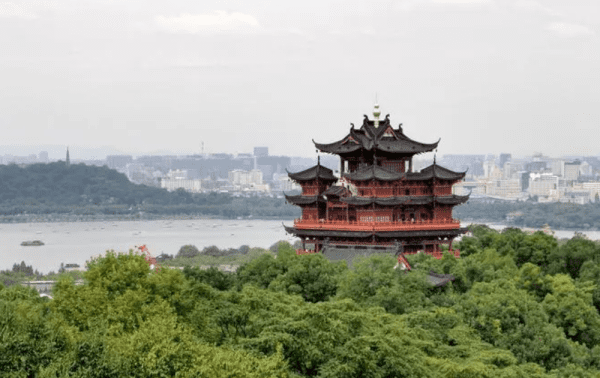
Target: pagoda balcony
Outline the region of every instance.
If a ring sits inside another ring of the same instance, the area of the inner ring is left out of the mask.
[[[374,221],[369,222],[361,221],[329,220],[319,219],[320,220],[308,219],[294,219],[294,225],[296,229],[318,229],[346,231],[406,231],[429,230],[441,230],[456,229],[460,228],[460,221],[453,219],[441,219],[425,220],[403,221],[384,222]]]

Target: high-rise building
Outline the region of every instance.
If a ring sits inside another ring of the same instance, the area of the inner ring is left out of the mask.
[[[511,161],[512,156],[508,153],[503,153],[499,155],[499,166],[501,169],[504,168],[505,163]]]
[[[254,147],[254,156],[259,157],[264,157],[269,156],[268,147]]]
[[[564,179],[570,181],[578,180],[579,176],[579,174],[580,166],[581,162],[577,160],[573,162],[565,162],[564,165]]]

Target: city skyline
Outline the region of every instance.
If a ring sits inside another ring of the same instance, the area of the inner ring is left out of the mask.
[[[354,0],[341,3],[310,0],[296,5],[267,1],[197,2],[184,0],[174,3],[135,0],[126,2],[96,0],[91,2],[14,0],[0,3],[0,43],[8,48],[0,50],[0,80],[5,85],[0,97],[0,126],[3,131],[3,146],[70,145],[74,159],[78,148],[101,150],[103,145],[113,152],[144,156],[160,150],[183,155],[204,152],[248,153],[257,145],[268,145],[272,155],[311,156],[306,151],[315,151],[310,138],[322,143],[334,142],[353,123],[360,126],[364,113],[370,116],[377,95],[383,116],[389,113],[393,126],[402,123],[407,136],[428,143],[442,140],[438,154],[510,153],[522,156],[538,151],[550,156],[600,155],[595,139],[600,121],[600,42],[600,4],[580,1],[482,0],[402,0],[376,3]]]
[[[2,164],[2,156],[11,156],[17,158],[25,158],[36,154],[36,159],[40,160],[40,153],[48,153],[48,157],[49,161],[56,161],[65,160],[66,149],[69,148],[72,161],[102,160],[106,160],[107,156],[123,155],[130,156],[134,159],[145,156],[177,156],[181,157],[197,155],[202,155],[201,151],[180,152],[172,150],[141,151],[137,152],[122,150],[110,146],[94,147],[81,146],[53,145],[13,146],[0,145],[0,164]],[[498,153],[485,152],[479,153],[471,153],[464,151],[453,153],[440,154],[435,152],[423,154],[416,157],[417,160],[433,160],[435,154],[440,158],[458,155],[482,155],[485,157],[493,157],[497,159],[502,155],[506,154],[510,155],[512,159],[521,159],[532,158],[540,155],[544,158],[571,160],[581,157],[600,157],[600,153],[596,154],[578,155],[572,154],[556,155],[552,155],[534,148],[529,153],[522,155],[515,154],[510,151],[502,151]],[[222,154],[233,155],[253,155],[253,148],[247,151],[205,151],[204,155]],[[271,152],[271,146],[266,146],[269,150],[269,156],[285,156],[310,159],[316,160],[318,155],[316,152],[312,155],[276,155]],[[328,156],[334,159],[334,155],[320,153],[321,156]]]

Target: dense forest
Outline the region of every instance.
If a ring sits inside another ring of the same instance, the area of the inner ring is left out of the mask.
[[[522,202],[502,201],[487,202],[470,200],[465,204],[458,206],[454,209],[454,217],[467,222],[488,222],[501,223],[518,227],[528,227],[539,228],[546,224],[555,229],[596,230],[600,230],[600,203],[590,203],[583,205],[568,203],[539,203],[531,201]]]
[[[563,243],[540,232],[529,235],[517,229],[507,229],[500,233],[483,226],[474,226],[473,235],[456,244],[463,254],[458,260],[446,253],[441,260],[422,254],[409,256],[413,271],[397,270],[394,256],[376,255],[354,263],[351,270],[342,262],[332,263],[319,254],[298,256],[287,242],[278,244],[276,253],[266,253],[241,266],[235,274],[195,268],[151,270],[141,255],[109,253],[91,262],[80,286],[67,277],[56,283],[52,299],[39,297],[35,291],[16,285],[0,289],[0,369],[6,377],[171,377],[551,377],[598,377],[600,370],[600,245],[579,236]],[[432,287],[425,277],[429,271],[454,275],[455,281],[443,287]]]
[[[18,221],[25,216],[54,214],[121,216],[133,215],[144,218],[151,218],[155,216],[184,215],[217,217],[222,218],[252,217],[257,218],[293,218],[299,214],[298,208],[286,204],[284,198],[258,197],[235,197],[226,193],[200,193],[194,194],[181,190],[170,192],[164,189],[131,183],[125,175],[106,167],[89,166],[81,164],[67,166],[63,161],[49,164],[33,164],[22,168],[16,165],[0,165],[0,216],[6,221]]]

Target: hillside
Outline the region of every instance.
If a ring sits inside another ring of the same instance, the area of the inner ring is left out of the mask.
[[[245,198],[237,198],[221,193],[193,194],[180,190],[172,192],[162,189],[131,183],[125,175],[106,167],[89,166],[82,164],[66,166],[63,161],[49,164],[34,164],[22,168],[16,165],[0,166],[0,217],[21,217],[25,215],[63,214],[94,215],[94,214],[151,216],[184,214],[189,215],[202,215],[226,218],[244,217],[273,218],[294,218],[299,210],[286,204],[284,199],[259,197]]]

